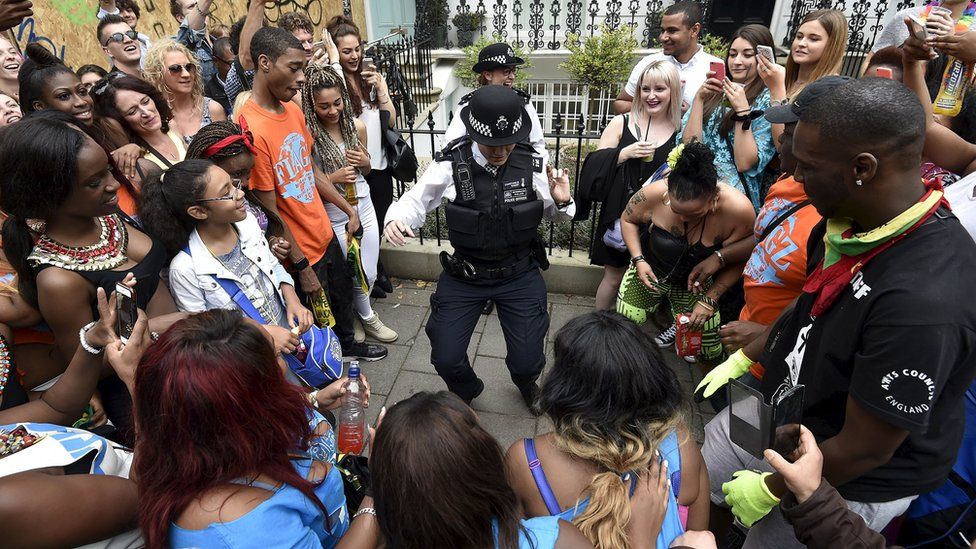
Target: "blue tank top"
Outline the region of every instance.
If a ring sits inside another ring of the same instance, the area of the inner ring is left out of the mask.
[[[664,460],[668,460],[668,469],[672,484],[672,490],[669,494],[667,509],[657,541],[657,547],[669,547],[674,540],[684,533],[678,509],[677,497],[680,492],[681,464],[679,443],[676,430],[671,432],[661,443],[658,449]],[[565,510],[561,510],[549,484],[535,450],[534,439],[528,438],[523,440],[529,466],[532,470],[536,485],[552,517],[570,522],[585,511],[589,503],[589,498],[584,498]],[[631,496],[635,485],[636,478],[632,478],[631,489]]]
[[[347,531],[349,522],[341,474],[335,466],[335,435],[333,429],[314,439],[307,456],[293,459],[293,465],[300,476],[308,478],[314,460],[333,464],[323,482],[314,488],[315,494],[329,512],[328,523],[321,509],[296,488],[286,484],[277,487],[258,482],[239,482],[271,491],[273,495],[236,520],[220,523],[212,523],[202,530],[188,530],[171,523],[169,541],[172,548],[218,547],[239,548],[247,547],[332,548]],[[316,412],[309,419],[313,427],[326,419]]]
[[[550,517],[537,517],[529,519],[523,519],[521,523],[524,530],[520,531],[519,536],[519,549],[553,549],[558,538],[560,517],[548,516]],[[495,546],[498,547],[497,536],[498,530],[497,521],[493,519],[493,528],[495,532],[496,541]]]

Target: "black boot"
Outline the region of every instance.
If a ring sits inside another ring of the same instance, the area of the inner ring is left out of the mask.
[[[386,274],[382,263],[378,263],[377,268],[377,276],[374,285],[374,290],[377,287],[387,294],[392,294],[394,290],[392,283]]]
[[[371,289],[370,297],[378,299],[382,299],[386,298],[388,294],[383,289],[382,290],[378,284],[374,284],[372,291]]]
[[[482,311],[482,315],[490,315],[494,309],[494,305],[493,301],[489,300],[485,302],[485,304]]]
[[[477,398],[483,392],[485,387],[484,382],[480,379],[478,379],[479,387],[474,394],[470,399],[463,399],[467,405],[468,404],[470,406],[473,400]]]
[[[525,385],[517,386],[526,405],[532,413],[534,415],[538,416],[539,412],[538,407],[536,402],[540,389],[538,385],[535,381],[533,381]]]

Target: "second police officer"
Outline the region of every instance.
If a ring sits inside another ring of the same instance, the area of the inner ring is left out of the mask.
[[[444,212],[454,253],[440,252],[444,269],[431,300],[431,314],[425,327],[432,347],[431,362],[450,390],[469,403],[483,391],[484,385],[473,370],[466,351],[486,300],[494,301],[506,343],[506,365],[526,404],[531,407],[538,389],[536,380],[545,366],[544,339],[549,325],[546,286],[539,269],[548,267],[544,246],[536,231],[545,216],[569,221],[575,212],[567,174],[546,166],[526,139],[533,125],[523,97],[510,87],[489,84],[474,91],[459,115],[468,133],[448,144],[415,185],[390,207],[385,222],[384,236],[394,245],[404,245],[406,237],[414,237],[413,228],[422,227],[427,213],[448,199]]]

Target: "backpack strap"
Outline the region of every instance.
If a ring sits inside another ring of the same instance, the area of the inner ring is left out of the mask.
[[[538,458],[535,443],[533,438],[524,438],[523,444],[528,464],[537,488],[551,516],[555,516],[561,514],[561,509],[548,481],[544,471]]]
[[[796,204],[781,214],[764,228],[763,232],[757,240],[757,242],[761,242],[765,240],[773,230],[780,225],[795,213],[811,203],[811,199],[807,199]]]
[[[238,306],[247,316],[263,325],[268,323],[261,314],[251,302],[239,285],[235,281],[228,279],[212,275],[213,278]],[[192,257],[188,244],[181,250]]]

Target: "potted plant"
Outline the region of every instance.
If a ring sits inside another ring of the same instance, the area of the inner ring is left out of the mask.
[[[505,38],[495,33],[480,34],[476,42],[463,48],[463,57],[454,65],[453,72],[463,85],[469,88],[479,88],[478,74],[473,72],[473,67],[478,61],[480,51],[485,47],[493,43],[506,42]],[[522,88],[531,75],[527,70],[533,66],[527,50],[513,45],[513,50],[516,56],[525,60],[525,64],[521,65],[515,77],[515,87]]]
[[[484,14],[477,12],[469,12],[457,13],[453,18],[452,21],[457,30],[458,46],[462,48],[473,45],[475,33],[479,31],[484,20]]]
[[[568,60],[558,66],[573,76],[575,81],[588,87],[591,95],[604,91],[611,91],[622,82],[626,81],[634,65],[634,51],[637,46],[630,25],[622,25],[615,30],[603,25],[598,33],[581,40],[579,36],[574,34],[568,35],[565,45],[570,52]]]

